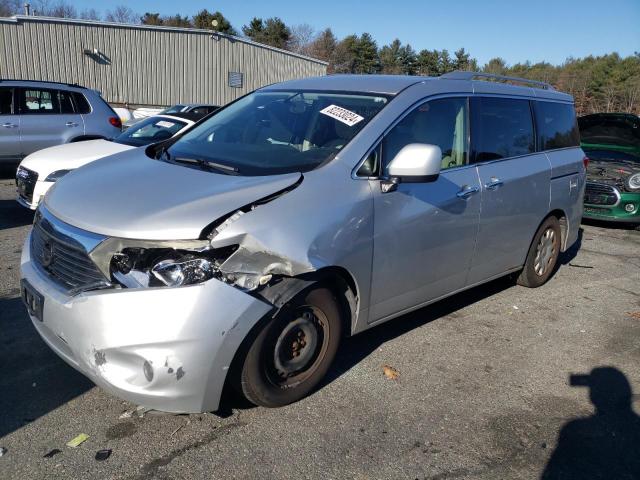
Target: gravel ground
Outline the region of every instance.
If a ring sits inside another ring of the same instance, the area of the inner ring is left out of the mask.
[[[625,477],[623,472],[639,468],[640,446],[639,396],[632,396],[632,404],[610,400],[624,397],[627,381],[640,394],[640,232],[627,228],[606,228],[601,225],[584,225],[580,244],[562,257],[563,264],[548,284],[535,290],[518,287],[506,278],[469,291],[344,341],[339,358],[322,388],[307,399],[281,409],[250,408],[229,397],[221,413],[182,416],[150,414],[120,418],[135,407],[105,393],[52,354],[33,329],[19,298],[19,254],[33,216],[13,201],[13,182],[7,173],[0,182],[0,366],[0,446],[8,449],[0,459],[0,478],[172,478],[449,479],[564,478],[640,478],[640,471]],[[571,386],[570,374],[588,373],[596,367],[610,367],[595,371],[590,388]],[[75,449],[64,444],[82,432],[90,438]],[[400,372],[397,380],[386,379],[381,366],[390,365]],[[100,448],[114,451],[106,461],[96,461],[94,455]],[[42,457],[55,448],[61,451],[49,458]]]

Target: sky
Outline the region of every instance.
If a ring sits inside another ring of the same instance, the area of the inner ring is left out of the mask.
[[[147,11],[191,16],[203,8],[221,11],[238,31],[255,16],[264,18],[278,16],[288,25],[307,23],[319,32],[329,26],[339,39],[353,33],[369,32],[381,47],[398,38],[418,51],[422,49],[448,49],[451,53],[463,46],[482,65],[495,56],[503,57],[509,65],[528,60],[534,63],[541,61],[560,64],[568,57],[579,57],[617,52],[624,57],[640,50],[640,0],[538,0],[534,1],[512,0],[369,0],[365,1],[345,0],[222,0],[218,1],[176,0],[66,0],[80,10],[91,7],[103,12],[123,4],[142,14]]]

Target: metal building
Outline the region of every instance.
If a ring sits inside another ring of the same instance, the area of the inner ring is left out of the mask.
[[[0,78],[45,80],[75,83],[99,90],[108,102],[135,105],[168,105],[184,102],[204,102],[222,105],[261,86],[285,80],[326,74],[327,64],[322,61],[239,38],[198,29],[122,24],[82,20],[27,16],[16,16],[8,18],[0,18]]]

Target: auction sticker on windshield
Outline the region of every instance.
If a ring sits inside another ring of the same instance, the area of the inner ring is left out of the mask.
[[[330,105],[319,112],[341,122],[349,126],[352,126],[365,119],[356,113],[336,105]]]
[[[156,127],[157,126],[165,128],[170,128],[174,126],[176,124],[168,121],[164,121],[164,120],[156,123]]]

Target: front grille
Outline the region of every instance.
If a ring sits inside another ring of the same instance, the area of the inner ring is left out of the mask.
[[[619,201],[620,195],[617,189],[613,186],[599,183],[587,182],[586,185],[584,197],[584,203],[594,205],[615,205]]]
[[[62,286],[67,290],[74,292],[109,285],[105,278],[88,255],[82,245],[58,231],[45,219],[37,212],[31,236],[31,242],[30,246],[32,259],[37,266],[51,277],[54,281]]]
[[[611,214],[611,210],[607,208],[599,207],[584,206],[584,213],[603,214]]]
[[[16,185],[19,195],[30,203],[32,202],[33,198],[33,194],[34,188],[38,178],[38,173],[24,167],[19,167],[16,173]]]

